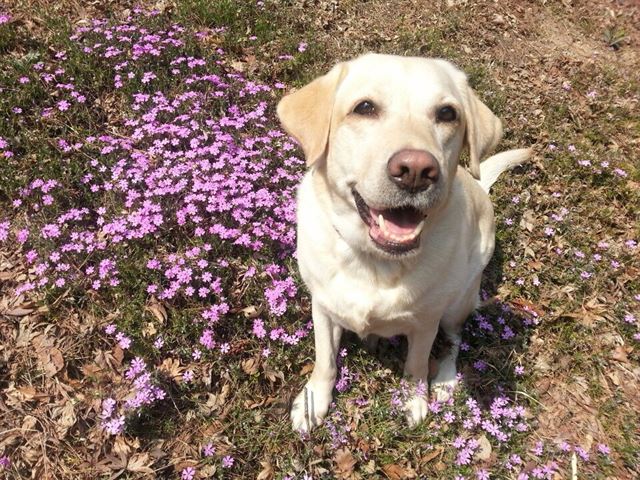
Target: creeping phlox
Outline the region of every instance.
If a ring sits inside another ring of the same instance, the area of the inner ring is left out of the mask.
[[[197,312],[195,322],[202,331],[192,349],[192,359],[199,360],[203,351],[230,352],[230,344],[217,338],[218,321],[233,315],[231,306],[246,299],[229,300],[238,275],[264,298],[256,300],[265,305],[264,315],[256,321],[254,333],[265,342],[294,345],[310,333],[310,323],[285,328],[277,322],[300,297],[288,263],[295,251],[295,192],[305,166],[288,137],[280,130],[272,110],[275,90],[285,88],[281,83],[272,86],[250,80],[231,67],[222,48],[206,59],[185,53],[210,36],[224,34],[224,27],[194,34],[176,23],[166,28],[154,20],[155,13],[136,10],[121,24],[99,19],[77,29],[70,38],[75,48],[52,52],[50,58],[33,64],[31,73],[16,79],[16,88],[31,88],[36,83],[49,94],[42,102],[22,107],[25,112],[49,122],[60,120],[74,128],[63,129],[67,136],[55,139],[61,170],[70,175],[29,179],[12,200],[15,220],[0,218],[0,242],[17,241],[30,268],[31,277],[16,287],[16,295],[41,289],[89,291],[108,297],[124,285],[123,269],[130,269],[134,257],[143,294],[165,303],[186,302]],[[125,375],[132,388],[130,397],[104,400],[102,418],[105,429],[114,434],[122,432],[126,415],[161,399],[165,393],[153,384],[153,375],[142,359],[137,357]],[[76,128],[73,123],[82,121],[81,113],[104,107],[101,99],[91,97],[92,87],[70,73],[68,63],[79,56],[95,67],[106,87],[125,105],[117,115],[105,112],[106,123],[98,123],[87,134],[86,122]],[[110,325],[106,331],[120,348],[135,351],[135,336]],[[21,147],[0,136],[0,158],[19,156]],[[158,350],[165,347],[166,336],[158,335],[153,346]],[[78,172],[67,167],[77,163],[83,166]],[[266,344],[262,356],[271,354]]]

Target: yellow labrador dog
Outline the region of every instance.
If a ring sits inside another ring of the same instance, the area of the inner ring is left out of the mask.
[[[445,60],[369,54],[337,65],[330,72],[282,99],[277,112],[286,130],[302,145],[309,168],[300,186],[298,196],[298,259],[300,272],[311,293],[315,343],[315,365],[309,381],[294,402],[290,416],[295,430],[307,431],[322,422],[328,411],[337,374],[336,357],[343,328],[353,331],[362,337],[372,334],[382,336],[407,335],[409,347],[404,372],[416,381],[428,381],[430,350],[440,326],[453,346],[439,364],[439,371],[431,383],[432,394],[446,400],[456,383],[456,361],[462,323],[478,305],[481,276],[494,250],[494,214],[487,191],[502,171],[526,161],[531,152],[527,149],[507,151],[481,161],[502,138],[501,121],[481,102],[468,85],[466,75]],[[413,425],[426,418],[427,399],[417,395],[404,406],[409,423]],[[463,147],[469,148],[469,172],[458,164]]]

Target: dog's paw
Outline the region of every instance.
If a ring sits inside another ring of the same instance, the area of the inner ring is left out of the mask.
[[[453,395],[454,391],[457,386],[458,382],[455,376],[453,378],[439,379],[437,376],[431,383],[431,393],[437,401],[442,402],[448,401]]]
[[[426,418],[428,411],[428,403],[424,397],[415,395],[406,402],[404,406],[404,410],[409,426],[413,427],[422,422]]]
[[[312,428],[321,424],[327,413],[332,400],[332,386],[324,386],[315,384],[310,381],[298,395],[294,401],[291,411],[291,418],[293,429],[300,432],[309,432]]]

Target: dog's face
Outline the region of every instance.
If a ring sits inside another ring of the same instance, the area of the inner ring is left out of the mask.
[[[302,144],[309,165],[316,164],[319,174],[324,175],[332,201],[332,220],[336,229],[352,247],[388,258],[404,258],[419,252],[422,230],[429,219],[447,199],[463,145],[469,144],[471,173],[478,177],[480,158],[499,141],[501,134],[500,122],[469,88],[464,74],[444,60],[401,57],[370,54],[336,66],[329,73],[283,99],[277,108],[284,127]]]

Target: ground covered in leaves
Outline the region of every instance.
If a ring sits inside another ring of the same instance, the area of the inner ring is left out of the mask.
[[[0,330],[0,476],[16,478],[278,478],[632,479],[640,476],[640,231],[639,108],[640,11],[633,1],[472,2],[468,1],[165,1],[135,5],[126,1],[93,2],[21,0],[0,5]],[[325,424],[304,438],[290,431],[288,405],[311,371],[313,358],[309,299],[295,268],[295,188],[304,168],[300,151],[278,126],[274,107],[283,93],[326,71],[333,63],[369,51],[448,58],[465,70],[481,98],[503,119],[506,129],[502,149],[533,145],[537,153],[530,165],[502,177],[493,194],[497,218],[497,250],[483,284],[485,306],[467,322],[459,363],[463,383],[450,403],[431,402],[428,421],[414,429],[407,428],[400,408],[410,389],[401,376],[405,343],[400,337],[381,342],[374,350],[347,336],[342,347],[335,405]]]

